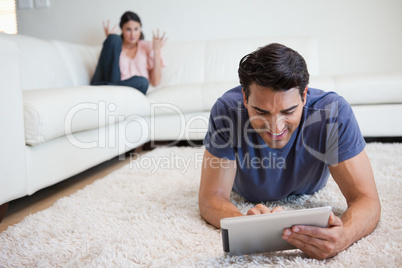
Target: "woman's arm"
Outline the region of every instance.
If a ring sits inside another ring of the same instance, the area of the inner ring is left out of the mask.
[[[103,27],[106,37],[110,35],[111,34],[117,34],[118,32],[117,25],[113,26],[111,30],[110,27],[110,20],[105,21],[107,22],[103,21],[102,24],[103,22]]]
[[[149,79],[152,86],[156,86],[160,84],[162,72],[161,50],[165,44],[167,40],[167,38],[165,38],[165,33],[163,33],[160,37],[159,30],[158,28],[157,30],[156,36],[154,32],[153,33],[153,39],[154,59],[154,66],[152,70],[150,70],[149,75]]]

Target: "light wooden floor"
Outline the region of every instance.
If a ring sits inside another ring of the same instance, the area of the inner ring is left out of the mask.
[[[0,233],[6,230],[8,227],[18,223],[29,215],[45,209],[51,206],[59,199],[72,194],[99,179],[118,169],[130,161],[130,157],[128,156],[123,160],[119,160],[118,157],[112,159],[75,176],[70,178],[50,187],[41,190],[30,196],[24,197],[10,202],[6,215],[0,225]],[[137,149],[135,153],[141,153],[141,149]]]

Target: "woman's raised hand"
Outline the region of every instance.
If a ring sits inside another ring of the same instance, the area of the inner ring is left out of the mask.
[[[154,31],[152,31],[153,35],[153,47],[155,51],[160,51],[161,49],[165,44],[167,40],[167,38],[165,38],[165,31],[160,37],[159,29],[157,29],[156,33],[156,35]]]
[[[107,22],[103,21],[103,27],[106,37],[110,35],[111,34],[117,34],[118,30],[117,28],[116,30],[117,25],[113,26],[113,27],[111,30],[109,25],[110,23],[110,22],[108,19]]]

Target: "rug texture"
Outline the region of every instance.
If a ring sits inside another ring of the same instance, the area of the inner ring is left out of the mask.
[[[127,165],[70,196],[61,199],[48,209],[27,217],[23,221],[0,234],[0,267],[182,267],[269,267],[274,266],[301,267],[316,267],[324,265],[330,267],[402,267],[402,213],[401,209],[402,171],[402,144],[389,144],[369,143],[366,148],[372,163],[382,204],[382,214],[380,222],[376,230],[333,258],[321,261],[311,259],[298,250],[294,250],[245,256],[227,256],[223,253],[220,231],[205,222],[200,216],[198,208],[198,191],[202,157],[204,149],[185,147],[158,148],[144,155]],[[312,196],[302,195],[277,202],[267,203],[267,207],[282,206],[287,210],[324,206],[331,205],[335,214],[339,215],[345,211],[346,204],[342,195],[331,177],[326,187]],[[232,193],[232,201],[244,212],[255,205],[246,202],[238,195]]]

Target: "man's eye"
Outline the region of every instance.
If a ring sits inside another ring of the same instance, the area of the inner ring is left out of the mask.
[[[288,115],[290,115],[294,113],[295,112],[293,109],[292,111],[284,112],[283,113],[283,114]]]

